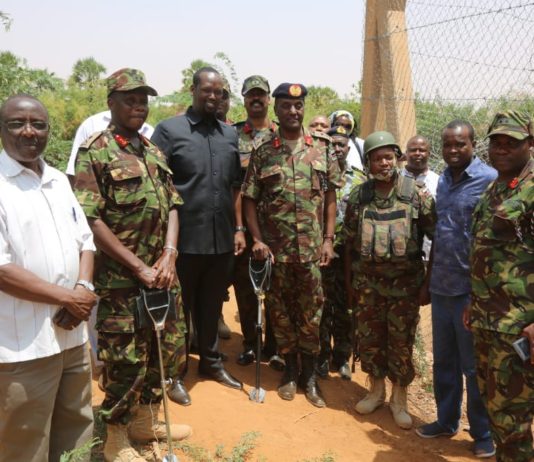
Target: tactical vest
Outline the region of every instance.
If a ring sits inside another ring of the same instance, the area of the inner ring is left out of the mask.
[[[395,186],[394,197],[388,201],[391,206],[383,208],[379,208],[375,199],[374,181],[368,181],[361,186],[359,197],[359,221],[357,243],[361,261],[371,261],[379,263],[408,261],[421,258],[421,251],[420,246],[411,246],[412,249],[419,248],[416,252],[408,250],[408,245],[410,238],[418,243],[418,235],[416,221],[418,219],[420,206],[419,197],[416,191],[416,181],[412,178],[399,175]]]

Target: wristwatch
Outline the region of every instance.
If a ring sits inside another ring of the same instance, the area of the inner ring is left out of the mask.
[[[235,228],[235,232],[246,232],[246,227],[244,226],[236,226]]]
[[[75,285],[79,285],[83,287],[92,292],[95,292],[95,288],[93,284],[90,282],[86,280],[78,280]]]

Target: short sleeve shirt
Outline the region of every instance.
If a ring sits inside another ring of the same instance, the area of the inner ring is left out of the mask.
[[[534,160],[531,159],[520,176],[507,184],[494,182],[482,196],[475,210],[472,229],[473,233],[473,243],[471,251],[472,318],[472,327],[496,331],[517,336],[528,325],[534,323]]]
[[[311,135],[306,131],[293,150],[277,131],[271,135],[262,139],[253,152],[243,187],[243,194],[257,203],[258,217],[262,238],[274,254],[276,260],[285,263],[305,263],[319,260],[323,237],[323,200],[325,191],[332,191],[341,187],[343,182],[339,164],[330,146],[330,138],[316,133]]]
[[[74,191],[88,219],[101,219],[121,242],[126,247],[147,265],[152,266],[163,251],[166,235],[170,209],[183,203],[172,182],[172,173],[167,164],[164,156],[155,145],[140,135],[141,151],[137,151],[128,140],[113,134],[109,129],[95,135],[82,145],[79,150],[74,183]],[[138,284],[131,271],[116,261],[99,253],[97,261],[95,284],[98,288],[120,288],[133,287]]]

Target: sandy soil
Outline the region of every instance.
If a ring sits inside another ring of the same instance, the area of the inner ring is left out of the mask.
[[[320,410],[309,404],[300,391],[293,402],[282,401],[275,392],[281,375],[262,363],[261,374],[261,383],[266,392],[265,402],[261,404],[250,401],[247,394],[255,382],[255,365],[243,367],[236,364],[235,360],[241,350],[241,338],[235,303],[232,299],[224,308],[225,318],[233,333],[231,340],[221,341],[221,350],[230,356],[226,368],[244,383],[244,391],[236,391],[199,377],[196,372],[198,360],[193,355],[189,373],[185,381],[192,398],[192,405],[185,408],[171,402],[171,418],[173,422],[190,424],[195,431],[190,441],[193,445],[203,447],[214,455],[218,445],[223,445],[227,454],[236,446],[241,436],[248,432],[260,432],[250,460],[275,461],[288,461],[319,460],[329,453],[336,462],[394,462],[461,461],[476,460],[470,451],[471,441],[464,428],[455,438],[426,440],[420,438],[412,431],[401,430],[394,424],[387,404],[370,416],[360,416],[353,410],[354,404],[365,395],[365,375],[358,368],[351,382],[341,380],[334,372],[328,379],[319,381],[328,407]],[[411,410],[417,424],[431,422],[436,418],[433,397],[416,384],[410,390]],[[94,405],[100,404],[103,396],[93,381]],[[192,460],[181,452],[176,451],[181,461]]]

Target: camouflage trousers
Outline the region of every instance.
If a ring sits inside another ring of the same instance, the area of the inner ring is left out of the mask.
[[[243,337],[243,350],[255,350],[257,345],[257,335],[256,330],[258,302],[249,275],[249,261],[250,253],[246,251],[241,255],[236,257],[232,282],[234,289],[239,314],[241,329]],[[263,345],[263,349],[268,357],[275,354],[277,349],[272,327],[269,310],[265,309],[265,340]]]
[[[138,402],[145,404],[160,402],[162,398],[156,333],[150,328],[136,329],[134,321],[135,299],[139,294],[139,288],[103,290],[98,291],[100,298],[97,317],[98,345],[98,358],[103,361],[106,375],[105,396],[100,412],[103,420],[109,423],[126,423],[130,420],[132,407]],[[162,354],[166,378],[180,376],[185,364],[185,338],[186,328],[180,294],[176,301],[178,320],[167,322],[161,334]]]
[[[348,308],[346,302],[344,270],[343,261],[344,247],[338,247],[335,252],[340,256],[333,260],[329,267],[321,267],[323,289],[325,296],[325,302],[321,319],[320,330],[320,345],[321,355],[327,358],[332,354],[334,364],[338,367],[350,358],[351,353],[353,349],[351,328],[353,323],[351,312]],[[331,345],[333,339],[333,350]]]
[[[271,314],[271,320],[279,352],[284,354],[298,351],[316,355],[319,351],[319,329],[324,298],[321,282],[321,274],[318,261],[309,263],[275,263],[272,268],[271,287],[266,294],[266,306]]]
[[[531,429],[534,413],[534,367],[529,363],[523,363],[513,348],[512,343],[517,340],[518,336],[482,329],[474,328],[473,332],[477,367],[477,379],[482,398],[487,408],[492,436],[496,446],[496,456],[498,462],[530,462],[534,460],[533,439]]]
[[[357,317],[358,329],[358,343],[362,370],[376,378],[383,378],[387,376],[392,382],[397,383],[401,386],[407,386],[413,381],[415,374],[412,359],[416,328],[419,320],[419,305],[417,296],[399,296],[385,295],[375,286],[371,284],[359,289]]]

